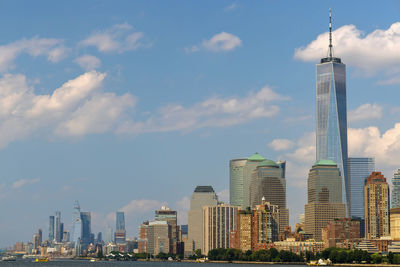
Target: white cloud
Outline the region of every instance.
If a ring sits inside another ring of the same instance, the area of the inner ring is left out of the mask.
[[[373,73],[380,70],[388,71],[392,71],[394,66],[399,67],[400,57],[400,22],[395,22],[388,29],[384,30],[378,29],[366,35],[354,25],[346,25],[339,28],[333,32],[333,43],[335,55],[342,58],[345,63],[356,67],[368,73]],[[321,58],[326,57],[328,49],[328,32],[316,36],[317,38],[304,47],[296,49],[294,57],[301,60],[315,62]]]
[[[268,145],[269,147],[276,151],[286,150],[290,149],[294,146],[294,142],[290,140],[286,139],[275,139],[270,143]]]
[[[238,8],[240,6],[236,3],[233,3],[229,5],[224,8],[224,11],[227,12],[231,11]]]
[[[86,71],[88,71],[96,69],[100,67],[101,65],[101,61],[97,57],[90,55],[86,54],[75,59],[75,61],[80,67]]]
[[[94,71],[90,71],[65,83],[59,88],[47,95],[36,95],[33,88],[29,84],[24,75],[16,74],[7,74],[0,78],[0,128],[0,148],[5,146],[13,141],[22,139],[29,135],[40,132],[66,136],[78,136],[90,133],[101,133],[109,130],[120,123],[125,113],[135,105],[135,98],[128,94],[118,96],[112,93],[102,93],[101,88],[106,74]]]
[[[356,109],[354,110],[350,110],[348,114],[349,120],[349,122],[354,122],[366,120],[380,119],[382,117],[383,113],[383,108],[377,104],[375,103],[373,104],[367,103],[360,106]]]
[[[279,113],[279,106],[272,104],[272,102],[287,100],[288,98],[278,94],[266,86],[256,93],[250,93],[246,98],[240,98],[232,97],[227,99],[216,97],[211,98],[196,104],[190,107],[184,107],[180,105],[170,105],[160,108],[157,115],[150,116],[145,122],[128,122],[119,128],[118,132],[124,134],[135,134],[151,132],[163,132],[176,131],[189,132],[199,128],[218,127],[226,127],[243,123],[252,120],[262,118],[269,118],[275,116]]]
[[[84,40],[79,43],[80,46],[85,47],[90,46],[94,46],[101,52],[117,52],[121,53],[127,51],[135,50],[144,44],[140,42],[143,37],[143,32],[133,32],[133,27],[126,23],[124,24],[117,24],[105,30],[94,33]]]
[[[34,37],[30,39],[22,39],[9,44],[0,46],[0,71],[4,72],[14,68],[15,66],[14,61],[19,55],[23,54],[27,54],[33,57],[42,56],[42,55],[46,56],[49,61],[54,63],[59,61],[66,57],[68,50],[63,44],[63,40],[46,38]]]
[[[225,189],[221,190],[221,191],[217,193],[218,199],[220,202],[229,203],[230,199],[229,198],[229,193],[230,195],[229,189]]]
[[[220,33],[213,36],[208,40],[203,40],[201,44],[202,45],[196,45],[190,46],[185,48],[185,52],[188,53],[196,52],[202,49],[213,52],[227,52],[232,51],[238,47],[242,46],[242,41],[239,37],[229,33],[223,32]]]
[[[12,187],[16,189],[16,188],[20,188],[26,185],[29,185],[34,184],[40,182],[40,178],[36,178],[34,179],[22,179],[15,181],[12,185]]]

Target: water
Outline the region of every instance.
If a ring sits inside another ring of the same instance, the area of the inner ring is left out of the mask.
[[[242,267],[256,267],[261,265],[259,264],[241,264],[235,265],[227,263],[208,263],[204,264],[198,263],[176,262],[155,262],[123,261],[99,262],[81,261],[83,260],[75,261],[71,260],[57,261],[56,260],[47,262],[35,262],[24,260],[18,260],[14,262],[0,262],[0,267],[11,266],[41,266],[64,267],[72,266],[81,267],[88,267],[93,266],[106,267],[110,266],[111,267],[117,266],[150,267],[197,267],[195,266],[202,267],[235,267],[233,266]],[[299,265],[277,265],[280,267],[299,267]]]

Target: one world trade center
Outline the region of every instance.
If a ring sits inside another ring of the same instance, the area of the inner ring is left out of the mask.
[[[349,207],[348,199],[349,193],[349,183],[347,169],[348,150],[347,139],[347,119],[346,96],[346,65],[342,63],[340,58],[333,57],[332,46],[332,34],[331,13],[330,11],[329,32],[329,49],[327,57],[321,59],[320,63],[316,65],[316,161],[327,159],[336,162],[343,178],[342,189],[343,202]]]

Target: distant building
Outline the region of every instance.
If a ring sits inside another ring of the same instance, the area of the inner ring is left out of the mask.
[[[278,241],[274,243],[274,247],[279,251],[283,250],[285,251],[289,251],[298,254],[302,253],[303,255],[308,251],[313,253],[317,253],[321,252],[325,249],[324,242],[318,242],[312,239],[304,241],[296,241],[295,238],[288,238],[287,240],[283,241]]]
[[[364,186],[366,178],[375,170],[375,161],[373,157],[348,157],[348,174],[350,190],[349,189],[350,217],[356,219],[360,221],[360,236],[364,237],[365,220],[364,215]]]
[[[177,215],[177,211],[170,210],[168,207],[164,206],[159,210],[155,210],[155,221],[165,221],[168,223],[170,230],[169,228],[170,237],[169,235],[170,241],[170,247],[169,249],[170,253],[177,254],[177,242],[179,241],[178,236]]]
[[[236,206],[240,206],[243,210],[251,205],[250,200],[250,183],[251,177],[253,172],[260,162],[264,161],[266,159],[258,153],[254,153],[251,157],[247,158],[234,159],[230,161],[230,204]]]
[[[115,243],[118,244],[124,243],[126,242],[126,238],[125,221],[124,212],[122,212],[118,211],[117,213],[116,211],[116,224],[115,239]]]
[[[169,253],[169,227],[167,222],[165,221],[152,221],[154,222],[149,222],[148,233],[148,253],[152,255],[157,255],[160,253]]]
[[[74,204],[74,206],[72,214],[72,225],[71,242],[75,243],[74,244],[81,241],[82,237],[82,222],[81,218],[79,202],[76,200]]]
[[[54,239],[55,231],[54,227],[55,223],[54,225],[55,220],[54,216],[49,216],[49,240],[51,243]]]
[[[308,181],[308,204],[305,205],[305,231],[313,235],[313,237],[317,242],[322,240],[321,230],[330,222],[337,218],[341,218],[345,217],[346,211],[345,203],[342,203],[342,179],[339,168],[338,168],[336,163],[331,160],[320,160],[314,164],[309,172]]]
[[[81,241],[84,245],[88,245],[90,244],[92,240],[91,231],[91,213],[89,212],[80,212],[82,225],[82,232]]]
[[[322,230],[322,239],[325,244],[326,248],[333,247],[337,247],[339,243],[349,243],[353,241],[359,241],[360,237],[360,223],[358,220],[347,218],[338,218],[328,223]]]
[[[283,232],[286,226],[289,226],[289,212],[286,206],[286,180],[284,175],[285,171],[285,162],[281,162],[278,164],[271,160],[265,160],[258,163],[257,167],[253,171],[251,178],[250,187],[250,191],[251,205],[253,208],[257,205],[262,204],[262,198],[265,198],[265,202],[269,202],[273,205],[278,205],[280,212],[280,217],[279,232]]]
[[[400,208],[393,208],[391,209],[390,210],[390,235],[392,240],[396,241],[400,241]]]
[[[190,209],[188,213],[188,240],[185,244],[185,255],[191,255],[195,250],[203,248],[203,206],[216,206],[218,203],[218,198],[212,186],[197,186],[191,196],[190,203]]]
[[[105,237],[104,241],[106,244],[114,241],[114,237],[113,230],[109,225],[107,225],[105,233]]]
[[[54,222],[54,240],[57,242],[61,242],[62,240],[62,228],[61,217],[61,213],[60,211],[56,211],[55,213]]]
[[[139,226],[139,230],[138,247],[138,252],[141,253],[148,253],[148,244],[149,238],[148,240],[149,230],[149,222],[147,221],[145,222],[144,222]]]
[[[391,207],[394,208],[400,208],[400,169],[399,169],[394,173],[392,181],[392,198]]]
[[[377,239],[381,237],[385,237],[390,235],[389,216],[389,186],[381,172],[373,172],[367,179],[364,188],[365,224],[365,239]]]
[[[96,243],[102,243],[103,241],[102,236],[102,232],[98,232],[96,241],[98,242]]]
[[[203,237],[203,243],[202,254],[207,255],[210,250],[218,248],[229,248],[229,240],[230,234],[236,227],[236,223],[237,215],[239,207],[226,204],[220,204],[216,206],[203,206],[203,224],[204,228]],[[190,225],[189,228],[190,231]]]

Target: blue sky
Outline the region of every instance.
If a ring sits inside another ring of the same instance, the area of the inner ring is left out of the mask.
[[[29,239],[40,226],[47,237],[48,216],[59,210],[68,229],[71,225],[73,202],[78,199],[83,210],[92,212],[93,232],[103,231],[106,225],[115,226],[115,210],[125,210],[128,236],[137,235],[137,227],[143,220],[153,218],[153,210],[164,204],[178,210],[181,222],[185,222],[189,197],[196,185],[212,185],[222,199],[228,199],[229,177],[229,159],[249,156],[256,151],[270,159],[287,159],[288,202],[292,225],[303,211],[306,198],[306,177],[315,157],[314,127],[315,109],[315,65],[327,52],[328,9],[333,8],[334,45],[335,53],[347,66],[347,96],[350,156],[375,156],[378,169],[389,179],[399,166],[397,160],[400,156],[399,92],[400,76],[400,3],[393,1],[251,1],[77,1],[62,2],[46,1],[1,1],[0,6],[0,23],[3,27],[0,37],[0,208],[0,247]]]

